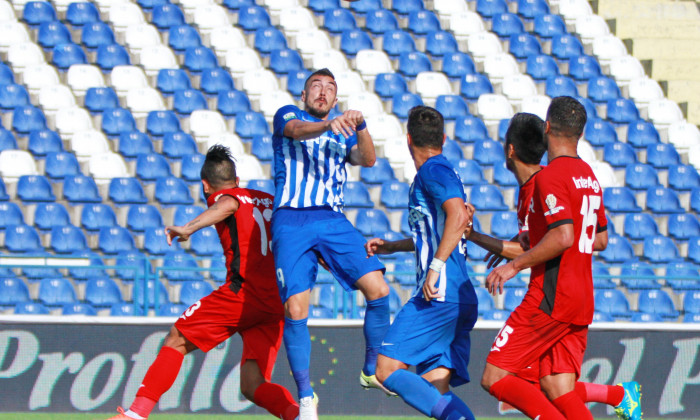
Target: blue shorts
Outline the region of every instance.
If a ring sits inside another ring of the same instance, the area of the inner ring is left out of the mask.
[[[468,366],[470,353],[470,333],[477,319],[477,305],[432,301],[428,302],[421,298],[414,297],[407,302],[396,316],[383,341],[380,350],[380,354],[416,367],[417,374],[421,375],[439,367],[444,367],[452,370],[450,385],[455,387],[469,382]]]
[[[364,246],[366,240],[342,214],[326,208],[300,209],[282,208],[275,211],[272,218],[272,250],[274,255],[278,286],[283,304],[291,296],[312,288],[316,280],[319,256],[325,260],[333,275],[346,291],[356,290],[355,282],[367,273],[379,270],[384,271],[384,266],[376,256],[368,258]]]

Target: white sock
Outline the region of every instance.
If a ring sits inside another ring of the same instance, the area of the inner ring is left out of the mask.
[[[130,410],[129,410],[124,413],[127,416],[137,420],[144,420],[147,418],[143,417],[142,417],[136,413]]]

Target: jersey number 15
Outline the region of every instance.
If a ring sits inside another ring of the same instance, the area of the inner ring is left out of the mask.
[[[579,241],[579,251],[582,253],[591,254],[593,251],[593,246],[595,241],[596,229],[598,220],[597,211],[599,210],[601,203],[601,197],[596,195],[584,195],[583,198],[580,214],[583,216],[581,234]],[[590,237],[588,232],[590,227],[593,227]]]

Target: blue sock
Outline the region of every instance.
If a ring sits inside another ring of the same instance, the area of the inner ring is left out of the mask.
[[[430,418],[431,417],[433,408],[438,404],[442,397],[438,390],[430,383],[419,375],[404,369],[398,369],[387,378],[383,383],[386,388],[398,394],[406,403]]]
[[[309,331],[307,325],[308,318],[300,320],[292,320],[285,317],[285,323],[283,337],[288,359],[294,379],[297,385],[299,399],[304,397],[313,396],[313,390],[311,386],[309,372],[310,361],[311,343]]]
[[[452,392],[448,391],[447,393],[443,394],[437,404],[431,409],[431,416],[439,420],[474,420],[475,418],[468,406]]]
[[[363,366],[363,370],[366,375],[374,375],[376,370],[376,365],[377,357],[381,343],[390,325],[390,316],[389,295],[367,302],[363,331],[365,339],[366,347],[365,361]]]

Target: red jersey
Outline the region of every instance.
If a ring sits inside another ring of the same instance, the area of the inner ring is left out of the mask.
[[[260,191],[241,188],[232,188],[219,191],[209,196],[207,202],[210,207],[222,196],[227,195],[236,199],[239,203],[239,208],[233,215],[215,225],[224,251],[227,270],[226,284],[236,294],[250,297],[267,306],[274,312],[280,311],[282,306],[276,281],[274,260],[271,250],[271,220],[274,198],[269,194]]]
[[[519,228],[519,233],[525,232],[529,230],[528,223],[528,214],[534,190],[535,181],[534,180],[539,171],[531,176],[527,181],[520,186],[518,195],[517,212],[517,217]]]
[[[592,272],[592,254],[596,233],[608,229],[602,197],[602,189],[589,165],[579,158],[563,156],[555,159],[535,176],[535,185],[529,215],[530,242],[532,247],[536,246],[548,230],[564,224],[573,224],[575,241],[572,246],[553,259],[539,265],[532,267],[530,284],[526,299],[537,307],[557,320],[578,325],[586,325],[591,324],[594,310],[594,302]]]

